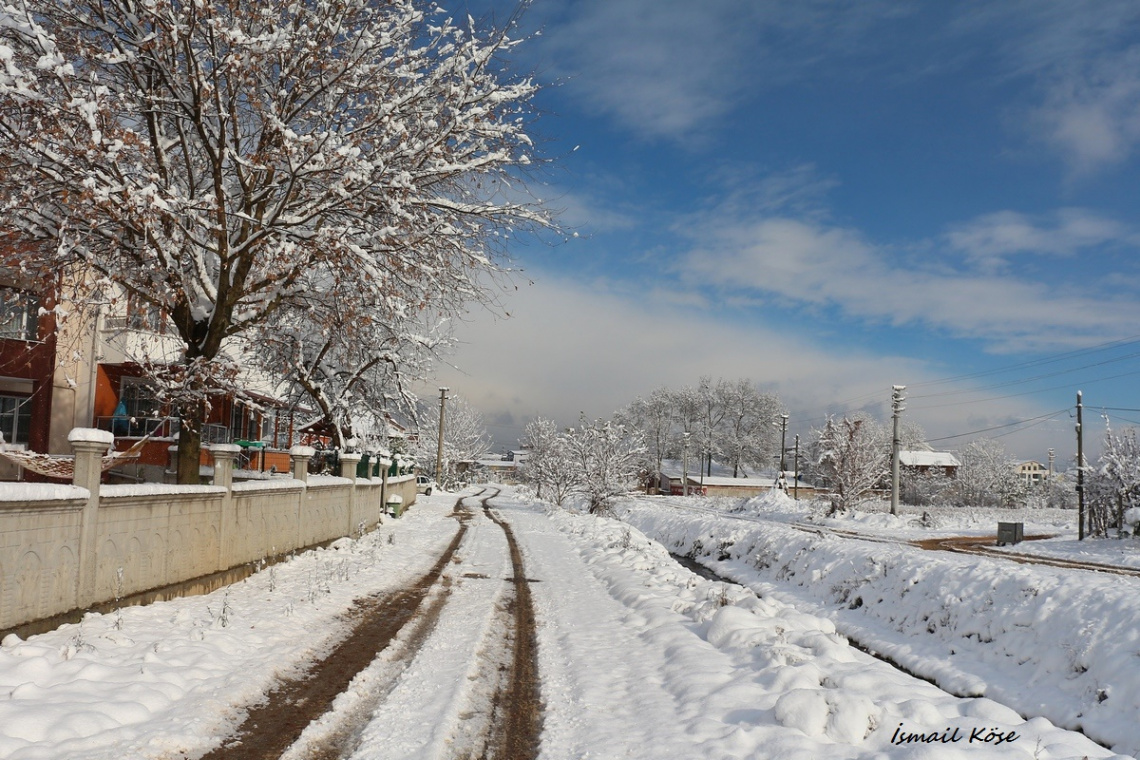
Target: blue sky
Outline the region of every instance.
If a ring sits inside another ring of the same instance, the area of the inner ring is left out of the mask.
[[[1066,462],[1076,450],[1069,409],[1083,388],[1093,438],[1100,437],[1099,408],[1140,409],[1140,182],[1140,7],[1134,0],[918,3],[727,0],[537,0],[522,23],[537,34],[522,47],[518,63],[544,82],[537,133],[554,165],[535,189],[579,236],[561,245],[519,244],[511,252],[523,273],[503,301],[509,320],[474,310],[456,332],[464,344],[438,378],[482,411],[500,443],[510,442],[536,413],[571,424],[579,412],[601,417],[656,387],[696,383],[700,376],[747,377],[780,395],[791,411],[790,430],[806,435],[828,415],[862,407],[886,418],[892,383],[909,385],[907,412],[940,447],[956,448],[987,427],[1017,456],[1044,460],[1049,446]],[[1140,418],[1140,412],[1111,411],[1116,425]]]

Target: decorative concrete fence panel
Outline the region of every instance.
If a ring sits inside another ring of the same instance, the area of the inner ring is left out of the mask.
[[[230,445],[211,446],[215,461],[213,486],[181,486],[154,484],[106,486],[100,484],[100,459],[114,440],[106,431],[76,429],[69,437],[75,452],[73,485],[0,484],[0,631],[137,594],[198,579],[296,550],[376,527],[387,493],[401,495],[406,506],[415,501],[415,476],[356,481],[354,454],[343,455],[346,477],[307,478],[307,462],[312,452],[302,447],[293,450],[293,476],[233,484],[232,475],[238,447]]]
[[[296,547],[299,509],[306,489],[303,483],[289,479],[275,479],[268,481],[256,481],[234,485],[232,489],[233,499],[233,513],[226,532],[232,537],[226,549],[227,567],[272,557]]]
[[[301,525],[302,531],[301,537],[302,545],[312,545],[351,534],[349,515],[354,488],[352,481],[344,478],[323,476],[311,476],[309,481],[302,513]]]
[[[3,619],[18,611],[29,619],[47,617],[75,608],[77,604],[77,572],[82,513],[88,497],[87,490],[72,487],[41,484],[16,484],[0,497],[0,629],[4,628]]]
[[[182,487],[154,485],[102,486],[96,532],[99,541],[98,560],[96,564],[95,595],[99,600],[114,599],[183,580],[216,572],[219,568],[218,540],[222,506],[227,491],[214,487]]]
[[[374,479],[361,479],[357,481],[354,498],[354,513],[352,517],[352,530],[354,534],[370,531],[375,528],[382,515],[383,503],[383,484],[380,478]]]

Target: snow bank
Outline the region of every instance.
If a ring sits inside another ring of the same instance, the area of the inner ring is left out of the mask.
[[[1079,730],[1121,752],[1140,752],[1140,679],[1133,677],[1140,653],[1140,580],[927,551],[906,545],[845,539],[784,524],[779,519],[757,521],[676,508],[645,500],[627,500],[619,510],[623,518],[678,553],[688,555],[765,596],[804,605],[833,621],[840,631],[957,694],[991,697],[1027,715],[1043,716],[1058,725]],[[776,511],[787,505],[769,502]]]

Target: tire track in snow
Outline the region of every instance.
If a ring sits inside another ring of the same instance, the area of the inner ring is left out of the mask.
[[[445,589],[421,614],[420,608],[455,555],[466,534],[472,513],[462,509],[462,497],[453,513],[460,525],[450,544],[429,571],[406,588],[391,594],[358,599],[348,614],[351,625],[349,633],[331,652],[297,677],[284,680],[268,694],[265,702],[251,707],[235,734],[200,760],[277,760],[295,743],[309,725],[322,716],[359,673],[369,666],[374,660],[414,618],[419,622],[408,638],[413,642],[428,636],[448,595]],[[323,746],[315,747],[306,760],[340,757],[354,742],[359,733],[349,721],[337,721],[338,729],[330,733]],[[351,712],[358,717],[366,704]],[[414,655],[414,646],[406,657]]]
[[[436,726],[427,730],[425,756],[459,760],[531,760],[538,755],[541,720],[534,611],[519,545],[509,524],[491,509],[487,502],[500,493],[484,491],[458,500],[454,509],[466,528],[475,516],[462,502],[477,500],[485,517],[503,531],[510,560],[511,577],[491,577],[480,572],[462,572],[462,565],[488,552],[488,544],[479,541],[480,532],[468,533],[459,551],[449,551],[442,563],[434,592],[384,651],[348,685],[326,713],[314,720],[283,754],[252,755],[290,760],[337,760],[377,748],[375,733],[387,731],[394,721],[408,723],[394,689],[405,679],[418,680],[420,673],[405,673],[411,666],[429,670],[456,666],[434,659],[442,642],[426,647],[443,616],[451,620],[441,627],[460,625],[470,628],[472,616],[492,605],[482,631],[461,647],[469,647],[453,654],[468,663],[454,693],[433,695],[434,701],[451,705],[435,716]],[[442,570],[449,563],[457,566],[458,578]],[[500,589],[467,585],[494,582]],[[416,740],[403,735],[389,749],[406,740]]]
[[[502,687],[492,700],[496,717],[485,758],[508,758],[512,760],[526,760],[537,757],[542,724],[542,709],[538,668],[537,636],[534,609],[519,544],[509,524],[487,504],[498,492],[483,501],[484,513],[502,529],[507,539],[513,571],[513,598],[506,609],[513,623],[509,635],[512,656],[509,675],[500,681]]]

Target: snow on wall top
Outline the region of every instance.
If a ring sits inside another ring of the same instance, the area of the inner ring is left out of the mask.
[[[68,441],[72,443],[83,442],[103,443],[109,446],[113,444],[114,440],[114,436],[111,432],[92,428],[73,428],[68,435]]]
[[[0,483],[0,502],[19,502],[82,499],[86,501],[90,496],[88,489],[66,484],[30,483]]]

